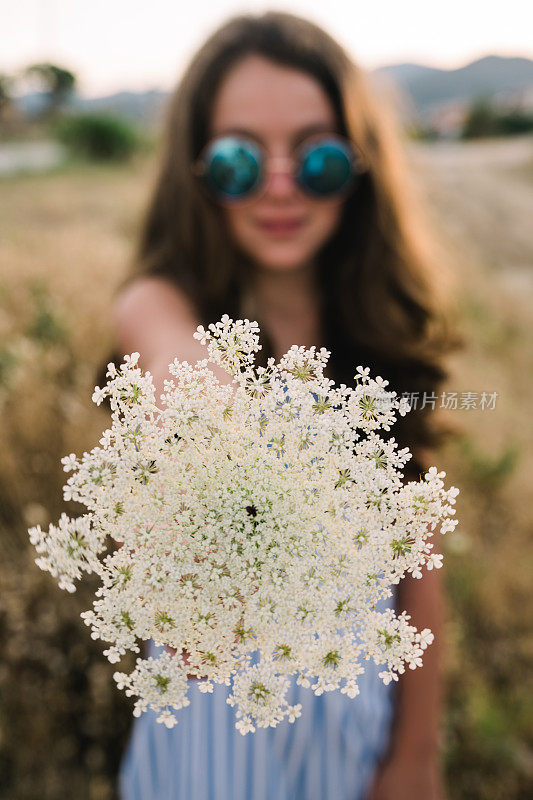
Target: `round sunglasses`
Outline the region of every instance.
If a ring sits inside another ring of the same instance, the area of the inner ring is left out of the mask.
[[[352,187],[356,176],[366,171],[363,160],[350,141],[336,134],[322,134],[311,137],[300,144],[291,158],[277,158],[269,156],[261,145],[252,139],[241,135],[232,134],[216,137],[208,143],[192,166],[193,172],[200,177],[212,196],[219,201],[233,203],[257,196],[266,187],[267,167],[288,167],[296,184],[307,196],[317,199],[324,199],[346,195]]]

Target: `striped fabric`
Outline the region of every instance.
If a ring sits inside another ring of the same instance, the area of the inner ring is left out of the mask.
[[[213,694],[202,694],[193,684],[189,692],[190,705],[178,712],[178,724],[171,730],[156,722],[157,713],[147,712],[134,721],[131,738],[122,763],[119,780],[121,800],[363,800],[374,771],[388,744],[393,711],[395,683],[385,686],[377,674],[384,668],[365,661],[365,673],[359,679],[361,694],[352,700],[338,690],[316,697],[311,690],[297,686],[293,678],[288,699],[290,703],[302,703],[302,716],[292,724],[285,720],[275,728],[261,729],[243,736],[235,728],[235,712],[226,702],[231,687],[215,686]],[[394,603],[394,597],[377,604],[380,610]],[[150,655],[158,651],[153,646]]]

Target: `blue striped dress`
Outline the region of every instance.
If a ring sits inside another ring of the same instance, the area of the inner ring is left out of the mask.
[[[302,703],[302,715],[293,724],[285,720],[275,728],[259,729],[244,736],[235,728],[235,710],[226,703],[231,687],[215,685],[213,694],[202,694],[192,682],[189,691],[190,705],[176,712],[179,723],[171,730],[156,721],[157,714],[150,710],[134,721],[131,736],[120,770],[119,783],[121,800],[363,800],[375,770],[388,745],[393,714],[395,684],[384,685],[377,674],[384,669],[369,661],[365,662],[365,674],[359,677],[360,695],[352,699],[336,690],[316,697],[311,690],[297,686],[293,677],[287,700],[292,704]],[[394,596],[377,604],[379,611],[395,605]],[[152,646],[150,654],[155,655],[157,649]]]

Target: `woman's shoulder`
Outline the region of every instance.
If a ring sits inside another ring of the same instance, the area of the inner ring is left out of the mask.
[[[150,360],[157,354],[166,350],[169,342],[177,343],[188,342],[199,323],[198,316],[192,302],[185,292],[172,279],[162,276],[140,275],[133,278],[117,292],[113,307],[112,322],[116,341],[119,349],[123,352],[132,352],[136,350],[142,353]]]
[[[196,316],[191,300],[179,285],[169,277],[157,275],[141,274],[130,279],[117,293],[114,304],[114,312],[115,322],[139,313],[143,314],[156,310],[160,312],[170,310],[174,311],[179,310],[183,315],[192,317]]]

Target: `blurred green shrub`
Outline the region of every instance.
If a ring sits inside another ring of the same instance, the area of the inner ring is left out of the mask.
[[[429,142],[439,141],[440,136],[438,130],[430,124],[425,124],[422,122],[413,122],[405,127],[405,133],[408,138],[414,141]]]
[[[499,121],[500,130],[503,135],[515,135],[529,133],[533,131],[533,114],[515,110],[500,116]]]
[[[74,156],[94,161],[122,161],[127,159],[140,147],[141,139],[136,129],[125,119],[109,114],[100,113],[65,117],[55,125],[55,134],[59,141],[65,145]]]
[[[490,98],[481,97],[474,100],[469,107],[465,117],[461,134],[462,139],[479,138],[489,136],[509,136],[528,133],[533,131],[533,114],[517,109],[510,111],[503,111],[492,104]]]
[[[67,340],[67,331],[64,324],[55,311],[52,306],[48,288],[43,282],[39,281],[33,283],[30,288],[33,304],[33,312],[31,320],[27,330],[28,336],[45,346],[64,344]]]
[[[498,119],[496,110],[493,106],[488,98],[477,98],[469,107],[463,124],[462,137],[464,139],[474,138],[497,135],[499,133],[498,126]]]
[[[467,436],[463,436],[457,441],[464,462],[467,466],[473,478],[485,489],[503,485],[515,470],[519,462],[520,450],[516,443],[509,443],[498,454],[490,455],[480,451]]]
[[[6,385],[7,385],[9,377],[17,361],[16,355],[10,347],[6,346],[0,346],[0,387]]]

